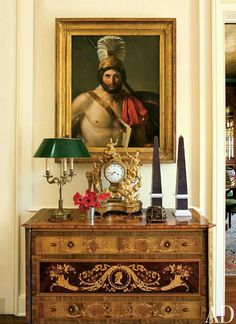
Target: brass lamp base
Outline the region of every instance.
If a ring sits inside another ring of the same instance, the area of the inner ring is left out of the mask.
[[[57,222],[66,221],[71,221],[72,219],[71,212],[70,210],[60,209],[56,209],[58,210],[54,210],[49,218],[48,222],[55,222],[53,223]]]
[[[134,202],[128,203],[124,201],[117,199],[111,199],[113,200],[109,200],[100,207],[97,211],[102,215],[107,212],[113,211],[114,212],[135,213],[140,211],[142,207],[142,202],[140,201],[139,200]]]
[[[49,219],[50,222],[56,222],[67,221],[71,221],[72,219],[71,215],[71,211],[63,208],[63,199],[61,197],[61,185],[60,187],[60,197],[58,201],[58,209],[54,210],[50,218]]]

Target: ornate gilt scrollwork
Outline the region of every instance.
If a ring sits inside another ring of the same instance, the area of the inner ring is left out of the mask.
[[[97,211],[102,214],[109,211],[118,211],[128,213],[135,213],[140,211],[142,204],[139,198],[139,190],[141,186],[141,177],[139,169],[141,164],[139,157],[139,151],[132,155],[125,151],[125,155],[121,155],[114,147],[118,144],[111,141],[107,145],[103,152],[101,159],[93,163],[93,169],[86,172],[86,175],[88,183],[88,187],[99,193],[105,192],[110,194],[110,199],[104,203],[102,205]],[[108,188],[104,188],[103,183],[103,172],[106,178],[105,170],[109,163],[121,164],[124,170],[124,177],[120,181],[114,182],[108,178],[110,185]]]

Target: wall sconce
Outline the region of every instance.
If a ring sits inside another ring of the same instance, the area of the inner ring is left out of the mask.
[[[82,139],[80,138],[45,138],[42,142],[34,155],[36,157],[45,158],[45,176],[49,184],[59,184],[59,193],[58,208],[52,216],[56,219],[66,219],[70,217],[70,212],[63,209],[62,186],[70,182],[75,174],[73,164],[74,163],[73,158],[80,157],[80,158],[91,157]],[[50,173],[49,162],[49,158],[61,158],[60,171],[60,177],[54,177]]]

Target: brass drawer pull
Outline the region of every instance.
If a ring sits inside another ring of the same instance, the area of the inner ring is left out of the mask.
[[[188,245],[188,243],[187,242],[183,242],[181,245],[185,247],[189,246]]]
[[[71,241],[69,241],[67,245],[70,249],[71,248],[74,247],[74,243]]]
[[[50,243],[51,248],[52,247],[56,247],[57,245],[57,244],[53,242],[54,243]]]
[[[73,314],[77,313],[78,311],[78,306],[74,304],[71,304],[68,308],[68,313],[72,315]]]
[[[169,241],[166,241],[164,244],[165,247],[168,248],[172,245],[171,244]]]
[[[54,307],[52,307],[50,308],[51,312],[56,312],[56,308]]]
[[[170,313],[172,309],[170,308],[172,307],[168,306],[165,308],[165,312]]]
[[[183,312],[189,312],[189,308],[188,307],[184,307],[186,308],[183,308]]]

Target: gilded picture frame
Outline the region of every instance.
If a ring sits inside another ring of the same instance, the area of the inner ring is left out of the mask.
[[[150,105],[152,110],[149,114],[149,119],[154,121],[156,128],[150,136],[159,136],[160,157],[161,163],[175,163],[176,139],[176,20],[172,18],[146,18],[142,19],[126,18],[93,18],[89,19],[75,18],[56,18],[56,123],[55,128],[57,137],[72,136],[72,102],[76,96],[93,88],[97,81],[98,61],[96,53],[96,41],[105,36],[114,35],[123,38],[127,45],[127,65],[124,61],[127,75],[127,91],[133,91],[133,95],[144,94],[144,105]],[[144,146],[129,147],[125,148],[121,147],[116,149],[125,154],[139,151],[140,160],[144,163],[150,163],[152,159],[152,140]],[[105,147],[88,147],[91,154],[91,158],[80,160],[84,162],[97,161]]]

